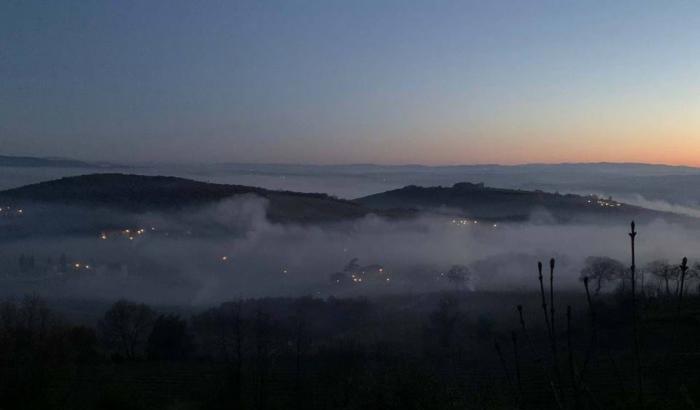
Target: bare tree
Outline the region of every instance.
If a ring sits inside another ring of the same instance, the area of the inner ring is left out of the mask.
[[[257,378],[257,398],[255,407],[259,410],[264,410],[267,406],[269,368],[270,366],[271,342],[271,337],[272,325],[270,316],[259,307],[256,312],[254,327],[255,355],[255,359]]]
[[[293,341],[295,360],[295,409],[303,409],[308,407],[305,402],[306,395],[304,382],[305,368],[305,362],[308,351],[311,344],[311,338],[309,328],[308,314],[314,307],[314,300],[309,297],[302,297],[295,304],[295,314],[291,319],[293,326]]]
[[[461,265],[453,265],[448,271],[446,276],[448,280],[455,288],[459,290],[463,289],[470,284],[471,278],[471,272],[467,266]]]
[[[700,262],[696,262],[693,266],[688,272],[688,276],[687,279],[689,283],[688,288],[689,289],[691,288],[691,284],[694,285],[697,293],[700,293]]]
[[[224,386],[224,391],[228,399],[232,400],[234,407],[240,407],[240,400],[242,390],[245,330],[246,326],[243,316],[243,303],[239,301],[223,303],[219,306],[207,310],[193,317],[192,322],[202,351],[211,352],[226,364],[227,374],[226,384]]]
[[[429,317],[429,330],[437,339],[439,347],[447,351],[451,349],[455,340],[455,335],[457,331],[457,325],[462,315],[459,306],[458,300],[452,295],[445,295],[440,299],[438,307]]]
[[[595,284],[594,292],[597,296],[602,289],[605,283],[609,283],[623,278],[627,270],[622,263],[614,259],[607,257],[586,257],[584,268],[581,270],[580,277],[582,281],[586,278],[590,281]]]
[[[657,280],[665,285],[665,292],[666,296],[671,296],[670,282],[677,282],[680,274],[680,269],[678,266],[670,264],[667,260],[660,259],[651,262],[646,265],[645,270],[657,278]]]
[[[134,359],[142,352],[152,328],[155,317],[155,312],[148,306],[144,304],[139,304],[123,300],[119,300],[113,304],[99,324],[99,330],[106,343],[127,359]]]
[[[192,352],[194,347],[191,336],[187,328],[187,322],[176,315],[160,315],[155,321],[147,343],[147,351],[149,359],[162,360],[181,360],[185,358]]]

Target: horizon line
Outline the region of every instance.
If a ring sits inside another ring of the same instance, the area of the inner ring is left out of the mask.
[[[138,161],[98,160],[86,159],[78,157],[54,156],[36,156],[29,154],[0,154],[0,157],[23,159],[55,160],[64,161],[77,161],[96,165],[103,164],[109,164],[115,167],[124,166],[143,166],[174,165],[178,166],[193,165],[199,166],[204,165],[216,166],[227,165],[258,166],[298,166],[321,167],[356,167],[365,166],[394,168],[405,167],[440,168],[475,167],[511,167],[544,166],[591,165],[615,165],[638,166],[652,166],[674,168],[700,169],[700,165],[680,164],[674,164],[659,162],[619,161],[586,161],[578,162],[572,161],[550,162],[525,162],[509,164],[491,162],[483,163],[424,164],[420,163],[394,163],[388,164],[368,162],[330,163],[275,162],[271,161],[197,161]]]

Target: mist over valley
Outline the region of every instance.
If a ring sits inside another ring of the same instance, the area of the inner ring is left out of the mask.
[[[181,178],[105,173],[57,179],[0,192],[3,253],[0,258],[3,268],[3,295],[34,293],[51,298],[110,300],[126,297],[155,304],[205,306],[231,299],[270,296],[371,296],[440,291],[463,287],[470,291],[508,291],[535,290],[536,262],[555,257],[561,262],[560,286],[571,289],[580,289],[579,274],[587,257],[603,256],[626,259],[625,231],[630,220],[637,220],[640,232],[639,247],[643,260],[677,259],[679,254],[694,255],[700,244],[696,218],[685,214],[652,210],[603,197],[491,188],[482,184],[460,183],[450,187],[407,187],[352,200],[340,199],[320,193],[298,193],[247,186],[206,183]],[[450,269],[461,266],[469,272],[464,284],[447,278]]]

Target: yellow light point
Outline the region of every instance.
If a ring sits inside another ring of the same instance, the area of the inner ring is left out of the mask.
[[[23,211],[24,210],[20,209],[19,208],[18,213],[22,214],[20,213],[23,213]]]
[[[74,266],[76,267],[74,268],[80,268],[80,264],[78,263],[77,262]]]
[[[383,268],[379,268],[379,272],[383,272]]]
[[[101,234],[100,238],[103,240],[106,240],[107,238],[107,236],[105,234]]]
[[[227,261],[228,259],[228,257],[226,256],[224,256],[222,257],[221,258],[222,261]]]

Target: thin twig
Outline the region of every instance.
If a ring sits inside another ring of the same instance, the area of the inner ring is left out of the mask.
[[[589,278],[586,276],[583,281],[586,292],[587,304],[588,304],[591,333],[591,340],[584,356],[583,364],[580,372],[579,373],[579,384],[584,384],[585,374],[592,358],[593,352],[597,344],[597,333],[596,316],[591,297],[589,287]]]
[[[512,393],[514,389],[512,381],[505,361],[500,345],[498,341],[494,341],[494,346],[499,358],[502,368],[508,384],[509,388]],[[516,403],[519,405],[518,401],[516,396]]]
[[[522,406],[523,396],[521,375],[520,360],[518,348],[517,335],[514,330],[511,335],[513,346],[515,365],[516,378],[518,395],[519,399],[518,400]]]
[[[631,273],[632,287],[633,338],[634,348],[634,356],[636,371],[638,403],[641,408],[642,401],[642,376],[640,352],[638,324],[636,300],[636,271],[635,248],[635,241],[637,233],[635,230],[635,224],[633,220],[631,223],[631,230],[629,234],[631,241],[631,264],[630,269]]]
[[[545,374],[548,379],[549,384],[552,389],[552,392],[559,409],[562,410],[561,401],[559,397],[552,378],[550,369],[549,371],[544,364],[542,357],[536,349],[533,343],[526,325],[524,318],[522,305],[518,305],[517,308],[522,331],[526,339],[532,354],[535,359],[535,362],[539,364],[542,370],[543,374]]]
[[[573,352],[571,332],[571,307],[572,306],[568,305],[566,314],[567,320],[567,324],[566,331],[567,337],[568,357],[570,372],[570,377],[573,391],[574,401],[574,409],[578,410],[579,406],[578,383],[579,385],[576,375]]]
[[[552,354],[553,367],[557,382],[559,386],[562,397],[563,397],[563,385],[562,378],[559,367],[556,336],[555,318],[554,295],[554,290],[553,281],[554,275],[555,259],[551,258],[549,263],[550,267],[550,319],[551,323],[550,328],[550,339]]]

